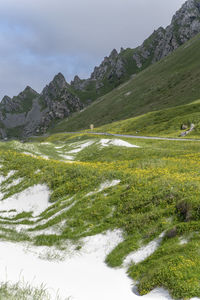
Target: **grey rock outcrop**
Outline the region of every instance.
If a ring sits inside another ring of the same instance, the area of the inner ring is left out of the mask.
[[[136,62],[138,68],[142,68],[148,58],[152,64],[166,56],[193,37],[200,32],[200,0],[189,0],[183,4],[183,5],[175,14],[172,19],[171,24],[165,29],[161,27],[157,30],[139,47],[135,51],[133,58]]]
[[[62,119],[69,116],[73,112],[79,111],[83,106],[78,97],[74,96],[69,90],[70,85],[65,80],[64,76],[59,72],[54,78],[43,90],[41,94],[39,94],[29,87],[28,87],[21,93],[11,99],[11,98],[5,95],[0,104],[0,137],[4,138],[8,135],[26,137],[38,133],[45,133],[52,121],[58,119]]]
[[[55,76],[53,80],[49,85],[44,88],[41,94],[41,98],[42,98],[46,107],[47,112],[43,114],[40,126],[37,129],[37,131],[45,132],[52,121],[53,120],[58,119],[62,119],[67,117],[72,113],[80,110],[83,108],[83,104],[80,101],[78,97],[73,95],[69,90],[69,85],[65,80],[64,76],[60,73],[59,74]]]
[[[75,90],[80,91],[87,91],[93,88],[96,95],[99,95],[99,90],[105,87],[105,82],[109,84],[109,83],[113,83],[114,80],[117,80],[121,78],[126,71],[125,65],[122,58],[119,54],[116,49],[113,49],[110,54],[110,55],[105,57],[101,64],[98,67],[96,66],[91,74],[90,78],[81,80],[78,76],[75,76],[73,81],[71,81],[71,85]]]

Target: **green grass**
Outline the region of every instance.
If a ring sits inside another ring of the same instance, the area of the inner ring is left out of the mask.
[[[195,129],[186,137],[193,138],[200,138],[200,100],[188,104],[162,110],[154,112],[150,112],[141,116],[121,121],[115,122],[111,124],[105,125],[100,127],[95,130],[97,132],[103,132],[124,134],[143,135],[151,136],[174,137],[180,137],[181,133],[186,130],[181,130],[182,124],[186,125],[189,130],[191,123],[195,124]]]
[[[51,206],[43,212],[36,221],[27,213],[19,214],[12,218],[0,218],[1,239],[20,241],[27,241],[36,245],[43,245],[61,247],[70,239],[80,248],[79,240],[83,237],[94,235],[110,230],[119,229],[123,230],[124,239],[107,257],[105,262],[112,267],[120,267],[128,254],[158,237],[164,231],[165,237],[156,251],[149,257],[136,265],[130,264],[128,272],[130,276],[138,281],[138,289],[141,294],[145,294],[157,286],[162,286],[168,289],[173,297],[185,299],[192,297],[200,297],[199,279],[200,275],[199,239],[200,224],[199,203],[200,184],[199,161],[199,142],[138,140],[134,139],[124,139],[130,143],[140,146],[140,148],[130,148],[114,146],[100,147],[99,140],[108,136],[100,136],[61,134],[35,139],[33,143],[23,143],[16,148],[16,141],[0,143],[1,174],[5,176],[12,170],[17,171],[2,186],[6,197],[21,191],[34,184],[40,183],[48,185],[51,192]],[[68,151],[88,139],[93,139],[93,144],[76,154],[74,163],[63,162],[55,159],[58,146],[65,146],[63,152]],[[51,154],[51,159],[47,160],[23,154],[24,149],[37,149],[42,155],[46,146]],[[100,184],[114,179],[120,179],[119,184],[92,195],[86,195],[92,191],[98,190]],[[23,232],[15,232],[18,224],[29,224],[28,229]],[[14,187],[7,187],[9,183],[16,178],[26,178]],[[58,225],[60,231],[50,234],[41,231]],[[188,240],[188,244],[180,245],[180,237]]]
[[[149,67],[143,71],[137,74],[135,78],[131,79],[107,94],[98,99],[83,111],[79,113],[76,113],[69,118],[55,124],[50,130],[50,132],[75,131],[88,128],[91,123],[96,127],[116,121],[123,120],[148,113],[148,112],[162,110],[167,108],[171,108],[190,103],[200,98],[200,89],[199,85],[200,71],[199,46],[200,48],[200,35],[197,36],[179,48],[170,55],[159,62]]]
[[[1,283],[0,286],[0,300],[46,300],[50,300],[51,298],[48,292],[46,291],[45,286],[41,285],[40,287],[35,288],[30,285],[31,284],[23,283],[23,285],[20,281],[15,284],[12,284],[8,282]],[[58,297],[57,296],[55,300],[59,300],[59,295]]]

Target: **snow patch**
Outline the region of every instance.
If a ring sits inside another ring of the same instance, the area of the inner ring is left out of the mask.
[[[119,139],[102,139],[101,138],[100,143],[102,147],[106,147],[110,145],[119,146],[121,146],[131,148],[140,148],[139,146],[131,144],[123,140]]]
[[[74,157],[73,156],[65,155],[60,155],[61,157],[67,160],[74,160]]]
[[[183,245],[188,243],[188,240],[183,238],[180,238],[179,241],[180,245]]]
[[[35,158],[37,158],[39,157],[31,153],[27,152],[22,152],[22,154],[28,155]],[[38,153],[37,152],[37,154],[38,154]],[[40,154],[40,153],[39,152],[39,154]]]
[[[46,209],[47,209],[50,204],[48,201],[50,192],[47,186],[38,184],[31,187],[27,189],[4,200],[0,201],[0,210],[6,210],[8,211],[12,209],[15,209],[17,213],[20,213],[24,211],[27,212],[33,212],[33,216],[37,216],[38,215]]]
[[[95,142],[93,141],[89,141],[81,144],[79,144],[79,148],[74,149],[70,151],[67,152],[69,153],[77,153],[81,151],[85,148],[93,144]]]
[[[123,263],[124,266],[127,267],[133,262],[136,264],[144,260],[154,253],[160,244],[164,235],[164,233],[162,233],[156,240],[152,241],[147,245],[141,248],[137,251],[135,251],[129,254],[125,259]]]
[[[164,290],[160,288],[153,291],[147,295],[141,297],[133,293],[132,288],[132,281],[127,275],[125,269],[113,269],[108,267],[104,262],[106,255],[111,251],[123,240],[122,233],[120,230],[108,231],[104,234],[100,234],[82,239],[83,246],[79,251],[75,251],[75,245],[71,245],[72,252],[67,253],[59,251],[54,248],[29,246],[8,242],[0,242],[0,266],[1,270],[0,277],[0,281],[6,280],[12,283],[18,282],[20,278],[34,286],[39,286],[42,282],[54,300],[58,289],[61,300],[71,296],[72,300],[109,300],[113,299],[118,300],[137,300],[141,299],[156,300],[154,299],[164,300],[171,299],[168,293]],[[57,262],[57,258],[62,260]],[[49,259],[48,261],[41,259]]]
[[[48,222],[57,217],[70,210],[76,203],[76,201],[75,201],[70,205],[68,206],[54,214],[50,217],[47,219],[42,219],[41,221],[37,222],[35,226],[31,225],[23,224],[16,225],[16,229],[19,233],[22,230],[33,229],[33,230],[38,226],[47,224]],[[45,233],[43,234],[53,234],[57,233],[58,226],[61,222],[57,224],[55,225],[57,226],[50,226],[43,230],[37,230],[31,233],[36,234],[40,233],[39,234]],[[29,220],[32,220],[30,217]]]
[[[46,155],[42,155],[38,156],[46,160],[49,160],[49,157]]]
[[[15,179],[11,182],[13,183],[8,184],[6,187],[7,189],[11,187],[15,186],[21,183],[23,179],[24,178],[19,178]]]
[[[58,146],[54,148],[56,149],[63,149],[61,148],[65,147],[65,145],[61,146]]]
[[[98,190],[91,192],[90,192],[85,196],[89,196],[100,192],[104,190],[105,189],[112,187],[120,183],[120,180],[114,180],[110,181],[107,181],[101,184]]]

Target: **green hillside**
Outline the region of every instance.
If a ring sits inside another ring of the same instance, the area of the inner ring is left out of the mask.
[[[55,127],[50,129],[51,132],[68,131],[74,131],[89,128],[89,124],[93,123],[97,127],[101,125],[108,124],[117,121],[141,115],[152,111],[156,111],[190,103],[200,98],[200,88],[199,84],[200,74],[200,58],[199,54],[200,42],[200,34],[179,48],[170,55],[159,62],[149,67],[127,82],[97,100],[83,111],[73,115],[68,119],[53,125]]]
[[[194,131],[190,132],[189,137],[200,137],[200,99],[191,103],[157,111],[155,112],[150,112],[146,114],[136,117],[116,122],[114,122],[111,124],[104,125],[94,130],[98,132],[103,132],[124,134],[141,135],[154,136],[173,137],[177,137],[181,135],[181,133],[189,129],[192,123],[195,125]],[[181,130],[182,125],[188,126],[185,130]]]

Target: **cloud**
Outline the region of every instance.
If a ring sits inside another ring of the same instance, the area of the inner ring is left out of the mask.
[[[169,24],[172,16],[184,1],[182,0],[172,0],[168,1],[162,0],[1,0],[0,5],[0,97],[5,94],[13,95],[21,91],[26,85],[30,85],[38,91],[59,71],[63,72],[67,80],[71,80],[74,75],[78,74],[83,77],[87,77],[92,70],[95,64],[99,64],[103,57],[108,54],[114,48],[120,49],[121,46],[126,47],[135,47],[141,43],[152,31],[160,26],[165,26]]]

